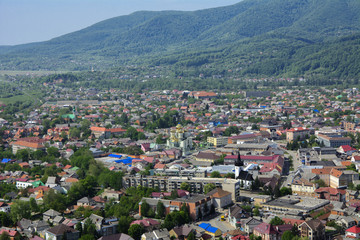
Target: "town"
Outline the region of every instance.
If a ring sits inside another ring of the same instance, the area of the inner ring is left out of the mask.
[[[332,239],[360,239],[360,181],[359,177],[360,157],[360,91],[356,88],[309,88],[305,87],[230,91],[204,91],[166,90],[133,92],[119,89],[73,88],[61,87],[58,80],[44,85],[48,90],[47,94],[34,105],[24,107],[14,104],[0,104],[0,146],[0,239],[79,239],[126,240],[209,239],[248,240],[307,239],[311,240]]]

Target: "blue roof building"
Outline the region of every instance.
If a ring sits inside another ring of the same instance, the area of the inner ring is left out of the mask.
[[[217,228],[210,225],[212,224],[206,223],[201,223],[199,226],[199,227],[204,229],[206,233],[212,236],[217,237],[221,235],[223,233]]]

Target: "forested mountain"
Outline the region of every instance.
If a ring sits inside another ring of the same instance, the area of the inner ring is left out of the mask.
[[[246,76],[261,75],[267,76],[272,75],[288,76],[317,74],[335,77],[359,77],[359,66],[360,1],[356,0],[245,0],[231,6],[189,12],[173,11],[147,12],[143,11],[106,20],[79,31],[44,42],[20,45],[11,47],[0,47],[0,69],[22,69],[26,70],[53,69],[83,70],[95,65],[97,69],[103,69],[122,64],[158,64],[173,65],[175,71],[184,71],[185,75],[188,68],[203,68],[206,73],[205,65],[216,64],[216,73],[236,68],[240,75]]]

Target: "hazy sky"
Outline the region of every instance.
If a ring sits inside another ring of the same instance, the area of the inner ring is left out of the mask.
[[[48,40],[55,37],[84,28],[102,20],[121,15],[126,15],[139,10],[195,10],[215,7],[229,5],[239,2],[241,0],[0,0],[0,45],[11,45]]]

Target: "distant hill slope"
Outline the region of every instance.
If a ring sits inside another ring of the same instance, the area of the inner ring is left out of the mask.
[[[319,61],[327,55],[327,47],[331,48],[337,46],[340,37],[355,35],[360,32],[360,1],[356,0],[245,0],[235,5],[191,12],[171,11],[152,12],[144,11],[114,18],[100,22],[89,27],[45,42],[20,45],[11,47],[0,47],[0,69],[22,69],[26,70],[53,69],[83,70],[95,65],[99,68],[105,68],[125,63],[163,63],[170,64],[176,62],[180,66],[187,61],[194,61],[189,56],[200,55],[204,58],[210,56],[203,53],[214,51],[217,56],[227,60],[205,59],[197,63],[199,66],[208,62],[226,63],[232,65],[241,64],[241,74],[261,74],[256,72],[256,66],[267,64],[270,69],[274,62],[274,58],[280,60],[282,55],[288,58],[288,62],[281,65],[280,70],[270,71],[264,74],[276,74],[297,73],[294,69],[297,63],[304,64],[310,56],[301,56],[301,49],[306,52],[312,46],[318,50],[323,49],[316,56],[314,52],[309,52],[314,61]],[[240,61],[251,59],[253,54],[260,49],[265,53],[260,58],[255,57],[253,65],[245,65]],[[352,52],[346,54],[353,54],[359,51],[356,45]],[[266,49],[271,49],[276,52],[270,54]]]

